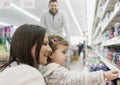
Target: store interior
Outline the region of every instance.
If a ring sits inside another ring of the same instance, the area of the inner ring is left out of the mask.
[[[120,66],[120,0],[58,0],[59,5],[58,8],[66,13],[69,24],[69,30],[67,30],[67,33],[69,33],[69,37],[68,35],[64,29],[63,28],[63,33],[64,37],[68,40],[70,45],[68,55],[69,55],[68,60],[66,64],[66,66],[69,70],[81,72],[92,72],[101,70],[105,71],[112,70],[118,70],[119,72]],[[12,39],[12,37],[15,31],[20,25],[25,24],[31,24],[40,25],[41,19],[41,15],[43,11],[48,9],[48,6],[49,0],[0,0],[0,64],[1,66],[9,60],[10,43]],[[119,77],[116,79],[112,81],[107,81],[103,84],[99,84],[102,85],[120,85],[120,74]],[[82,45],[83,45],[82,49],[80,49]]]

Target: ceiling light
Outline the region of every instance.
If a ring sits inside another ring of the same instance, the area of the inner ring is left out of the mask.
[[[37,21],[40,22],[40,19],[34,15],[30,13],[18,6],[12,3],[11,2],[11,7],[12,7],[17,10],[28,16]]]
[[[83,33],[79,24],[76,17],[75,16],[75,15],[71,6],[68,0],[65,0],[66,3],[68,7],[72,17],[79,31],[82,36],[83,34]]]

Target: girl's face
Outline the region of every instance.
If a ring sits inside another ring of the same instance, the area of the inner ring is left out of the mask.
[[[65,65],[67,61],[67,54],[68,46],[60,45],[59,46],[58,44],[57,49],[55,52],[54,51],[50,57],[52,61],[53,62],[57,63],[63,66],[65,66]]]
[[[47,64],[47,60],[48,56],[52,51],[51,47],[50,49],[47,33],[44,38],[43,45],[42,43],[41,49],[39,53],[39,60],[40,64]],[[32,54],[35,58],[35,53],[36,45],[34,45],[32,49]]]

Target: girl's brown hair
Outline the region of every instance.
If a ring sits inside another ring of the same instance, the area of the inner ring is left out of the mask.
[[[49,44],[52,50],[52,53],[51,54],[55,52],[58,48],[57,46],[60,45],[69,46],[69,43],[63,38],[59,36],[55,35],[50,35],[52,36],[48,36],[49,42]],[[51,63],[51,60],[48,56],[48,63]]]
[[[57,50],[57,46],[60,45],[69,46],[68,42],[63,38],[59,36],[55,35],[50,35],[52,36],[48,36],[49,42],[49,44],[52,50],[52,52],[55,52]]]

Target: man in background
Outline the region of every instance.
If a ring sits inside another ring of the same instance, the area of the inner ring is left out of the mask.
[[[49,10],[43,12],[41,16],[41,24],[40,25],[46,28],[47,34],[50,35],[58,35],[62,37],[64,37],[63,32],[63,27],[66,33],[66,36],[69,36],[70,33],[68,33],[68,21],[67,21],[65,13],[59,10],[58,9],[58,1],[56,0],[50,0],[49,3]]]

